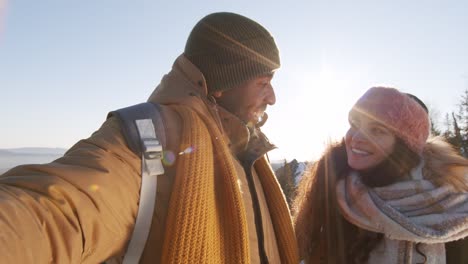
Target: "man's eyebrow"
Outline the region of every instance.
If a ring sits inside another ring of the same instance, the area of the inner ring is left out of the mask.
[[[260,77],[267,78],[273,78],[274,74],[272,71],[271,73],[267,73],[260,75]]]

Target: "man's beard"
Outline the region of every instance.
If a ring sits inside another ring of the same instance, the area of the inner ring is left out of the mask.
[[[256,125],[254,125],[258,128],[263,126],[266,122],[268,118],[268,114],[265,112],[264,111],[262,115],[259,119]]]
[[[256,108],[258,109],[257,110],[253,112],[253,120],[249,120],[251,121],[247,122],[256,127],[261,127],[265,123],[268,118],[268,116],[265,111],[266,111],[267,106],[265,105],[261,107]]]

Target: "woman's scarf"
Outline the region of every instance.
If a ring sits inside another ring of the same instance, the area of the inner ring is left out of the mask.
[[[458,192],[451,185],[436,186],[429,181],[422,179],[421,165],[411,172],[412,180],[400,182],[383,187],[371,188],[364,185],[355,171],[337,183],[337,198],[340,211],[347,220],[358,227],[374,232],[382,233],[386,236],[381,243],[374,248],[370,255],[369,262],[382,264],[391,263],[425,263],[445,263],[445,252],[444,243],[460,239],[468,236],[468,193]]]

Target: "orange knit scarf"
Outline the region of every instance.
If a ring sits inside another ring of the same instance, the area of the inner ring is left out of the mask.
[[[199,114],[184,106],[176,106],[175,109],[183,119],[183,130],[181,138],[181,149],[191,149],[178,157],[178,163],[167,218],[166,232],[163,249],[162,263],[250,263],[246,216],[242,198],[237,182],[237,173],[232,160],[229,149],[219,129],[211,119],[203,114]],[[287,204],[271,169],[265,158],[255,164],[267,199],[278,242],[282,263],[298,263],[296,242]]]

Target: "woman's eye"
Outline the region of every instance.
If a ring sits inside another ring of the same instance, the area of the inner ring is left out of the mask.
[[[372,128],[371,131],[373,134],[383,134],[386,132],[382,129],[377,127],[378,128]]]

